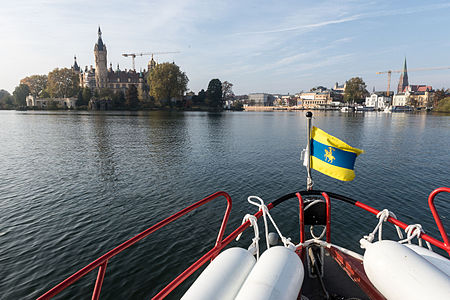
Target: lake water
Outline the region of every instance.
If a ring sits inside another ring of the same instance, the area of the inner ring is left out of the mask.
[[[245,199],[251,195],[258,195],[268,203],[285,194],[305,189],[306,172],[300,161],[300,151],[306,146],[305,112],[237,112],[215,113],[193,112],[111,112],[101,113],[79,112],[0,112],[0,299],[33,299],[107,251],[166,217],[218,190],[228,191],[234,202],[227,233],[240,223],[244,214],[256,211]],[[450,186],[450,116],[426,113],[408,114],[314,112],[314,125],[365,151],[356,161],[356,179],[351,182],[340,182],[312,170],[316,188],[336,192],[366,203],[378,209],[389,208],[405,223],[421,223],[427,233],[440,237],[427,206],[427,196],[435,187]],[[225,206],[224,200],[212,203],[143,240],[109,262],[101,295],[103,299],[148,299],[214,244]],[[364,235],[372,231],[377,221],[374,216],[362,213],[348,204],[332,203],[332,241],[362,253],[357,241]],[[271,212],[285,234],[298,241],[297,205],[293,201],[282,204]],[[62,293],[57,299],[90,297],[96,275],[96,270]],[[450,208],[449,197],[440,197],[437,205],[447,227]],[[238,244],[248,246],[253,233],[249,231]],[[178,298],[183,292],[185,285],[175,290],[171,298]]]

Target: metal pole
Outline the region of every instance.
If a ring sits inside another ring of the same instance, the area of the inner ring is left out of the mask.
[[[306,114],[307,120],[307,141],[306,154],[305,152],[306,157],[307,179],[307,190],[312,190],[313,185],[312,176],[311,178],[310,159],[310,149],[311,145],[310,140],[311,127],[312,117],[312,112],[308,111]]]

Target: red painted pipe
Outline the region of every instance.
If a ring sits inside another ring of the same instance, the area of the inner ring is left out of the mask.
[[[421,234],[421,236],[420,236],[423,240],[427,241],[436,246],[442,249],[446,250],[446,246],[441,242],[434,238],[426,234]],[[377,215],[380,211],[365,204],[358,201],[355,204],[355,206],[359,207],[375,215]],[[393,224],[398,226],[403,229],[405,230],[408,225],[392,217],[388,217],[387,221]]]
[[[322,196],[325,198],[326,202],[326,242],[329,243],[330,243],[331,239],[331,204],[329,196],[324,192],[323,191]]]
[[[300,232],[300,243],[304,243],[305,239],[304,234],[305,236],[304,229],[304,209],[302,195],[301,197],[300,193],[296,193],[296,195],[299,201],[299,214]]]
[[[446,250],[450,257],[450,245],[448,236],[444,227],[437,211],[434,204],[434,199],[439,193],[444,192],[450,193],[450,188],[445,187],[441,187],[436,189],[429,195],[428,202],[429,206],[434,218],[439,230]]]
[[[105,261],[101,266],[100,264],[99,271],[97,277],[96,283],[94,289],[92,296],[92,300],[98,300],[100,295],[101,289],[103,282],[106,270],[107,264],[108,261]]]
[[[224,239],[220,245],[216,245],[214,248],[209,251],[179,275],[171,282],[152,298],[152,300],[158,300],[163,299],[172,291],[193,273],[211,258],[216,255],[227,245],[232,241],[241,233],[251,225],[249,219],[240,226],[228,236]],[[258,219],[262,216],[262,211],[260,210],[253,215]],[[272,202],[267,207],[269,210],[273,208]]]
[[[38,298],[38,300],[49,299],[53,297],[66,288],[81,278],[113,257],[127,248],[168,224],[176,220],[182,216],[220,196],[226,197],[227,203],[227,208],[222,223],[216,243],[222,239],[227,221],[230,213],[232,204],[231,197],[225,192],[219,191],[191,205],[169,217],[161,221],[144,231],[98,258],[57,285]]]

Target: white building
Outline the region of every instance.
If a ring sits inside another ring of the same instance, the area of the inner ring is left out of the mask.
[[[386,96],[375,93],[373,93],[368,97],[366,97],[365,104],[366,108],[372,108],[375,110],[383,110],[391,104],[391,98]]]
[[[410,104],[409,101],[410,103],[409,98],[410,94],[408,91],[404,93],[399,93],[395,95],[394,94],[393,101],[393,106],[406,106]]]
[[[30,95],[26,97],[26,102],[28,107],[36,107],[41,109],[45,109],[49,107],[49,105],[55,103],[57,108],[76,108],[76,104],[77,98],[38,98],[34,96]]]

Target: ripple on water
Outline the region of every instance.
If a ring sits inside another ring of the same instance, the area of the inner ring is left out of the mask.
[[[156,112],[144,113],[88,113],[0,112],[4,126],[0,126],[0,157],[2,164],[0,171],[0,263],[2,270],[0,289],[5,299],[33,299],[95,259],[131,237],[184,207],[218,190],[226,190],[233,197],[233,210],[227,231],[241,223],[242,216],[256,209],[246,202],[248,195],[258,195],[268,202],[288,193],[304,188],[306,173],[298,159],[305,140],[305,119],[302,113],[229,113],[224,114]],[[426,208],[426,197],[435,187],[449,185],[450,154],[441,149],[447,149],[450,138],[450,117],[412,114],[372,114],[350,115],[316,112],[314,121],[317,126],[366,151],[356,162],[356,180],[349,183],[339,182],[313,171],[316,188],[338,192],[369,204],[379,209],[389,208],[407,223],[422,222],[426,231],[438,236],[432,217]],[[225,208],[224,199],[214,202],[141,241],[110,261],[102,293],[102,299],[148,299],[213,245]],[[333,226],[332,239],[353,250],[359,251],[358,240],[373,229],[377,220],[344,203],[334,203],[332,210]],[[294,202],[281,204],[272,216],[295,241],[298,237],[297,207]],[[61,298],[88,297],[96,276],[94,272],[62,294]],[[439,200],[444,221],[448,226],[449,203]],[[247,246],[252,234],[243,235],[240,245]],[[175,300],[186,288],[185,284],[171,296]],[[386,235],[396,233],[386,228]]]

